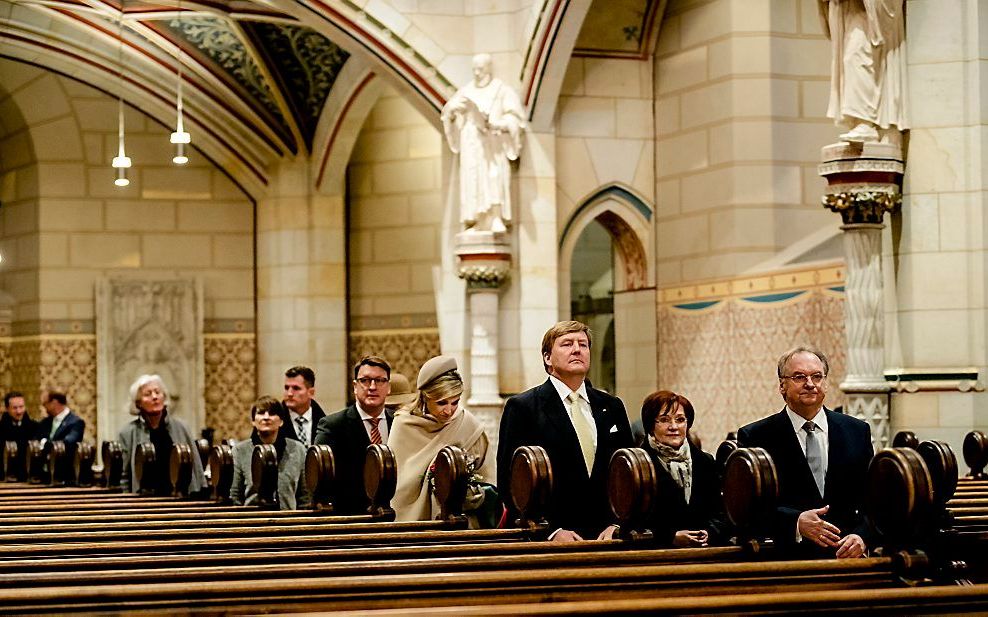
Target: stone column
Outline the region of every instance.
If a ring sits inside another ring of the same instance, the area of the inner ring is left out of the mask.
[[[481,421],[495,448],[503,400],[500,396],[499,369],[499,320],[500,288],[507,279],[511,266],[511,249],[505,232],[469,230],[456,235],[456,253],[459,263],[458,275],[467,282],[469,313],[468,317],[470,358],[468,385],[470,394],[466,405]]]
[[[884,318],[881,257],[881,238],[885,213],[895,211],[901,204],[901,181],[903,170],[901,150],[897,145],[871,143],[861,144],[840,143],[824,147],[819,172],[829,182],[822,200],[825,207],[841,215],[843,223],[846,269],[846,298],[847,376],[840,386],[847,398],[846,413],[870,423],[875,449],[886,447],[890,440],[889,401],[890,386],[884,377]]]

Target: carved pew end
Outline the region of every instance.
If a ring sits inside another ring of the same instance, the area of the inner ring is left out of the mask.
[[[770,520],[777,504],[779,492],[778,475],[774,462],[766,450],[762,448],[738,448],[726,461],[723,487],[725,510],[730,520],[737,528],[739,541],[746,542],[757,540],[757,536],[765,531],[761,525]]]
[[[917,449],[919,446],[919,440],[913,431],[900,431],[893,438],[891,447],[896,448],[906,448]]]
[[[727,461],[729,458],[739,447],[736,439],[728,438],[720,444],[716,452],[715,459],[718,467],[722,472],[726,467]]]
[[[193,456],[198,456],[198,452],[194,453],[192,449],[188,444],[173,444],[169,458],[169,475],[174,497],[183,498],[189,498],[194,465],[193,462]]]
[[[436,457],[434,474],[435,482],[434,494],[440,506],[440,514],[438,519],[445,521],[456,527],[466,527],[467,519],[463,512],[463,506],[467,496],[469,478],[466,457],[462,449],[456,446],[449,445],[442,448]]]
[[[310,495],[313,509],[328,512],[333,512],[336,491],[335,460],[331,447],[324,444],[310,445],[306,453],[305,468],[305,477],[306,487]]]
[[[26,450],[22,452],[16,441],[8,441],[3,444],[2,464],[3,477],[6,482],[15,482],[26,478],[25,470],[26,470],[25,460]]]
[[[270,444],[259,444],[254,447],[251,459],[251,469],[253,489],[257,497],[257,505],[263,509],[278,509],[278,458],[275,446]]]
[[[981,480],[988,479],[988,474],[985,473],[985,467],[988,462],[988,437],[981,431],[974,430],[967,434],[964,440],[962,449],[965,462],[971,470],[967,477]]]
[[[230,494],[234,473],[234,465],[232,451],[232,447],[227,444],[223,443],[212,447],[208,463],[210,470],[212,492],[214,501],[222,504],[230,502]]]
[[[948,502],[954,495],[959,479],[959,475],[957,459],[953,451],[946,442],[928,440],[919,444],[916,449],[926,464],[931,478],[934,500],[934,508],[938,511],[943,510]]]
[[[150,480],[146,483],[144,479],[152,477],[152,470],[157,463],[157,454],[154,445],[151,443],[138,444],[135,451],[133,464],[136,483],[137,493],[142,496],[152,496],[155,492]]]
[[[368,445],[363,473],[365,490],[366,494],[370,501],[368,513],[375,517],[385,521],[394,521],[395,513],[390,504],[396,490],[397,480],[397,468],[395,458],[392,451],[386,445],[378,444]]]
[[[887,547],[903,546],[920,537],[928,531],[932,517],[934,500],[933,483],[927,466],[918,451],[908,448],[886,448],[874,456],[868,469],[865,508],[872,525],[878,531]]]
[[[45,468],[44,451],[40,440],[30,440],[27,444],[26,460],[28,475],[28,481],[32,484],[41,484],[45,482],[44,472]]]
[[[614,453],[609,463],[608,478],[609,505],[620,527],[614,537],[627,540],[649,540],[653,538],[653,532],[646,527],[658,497],[655,468],[647,452],[639,448],[623,448]]]
[[[89,487],[93,485],[93,465],[95,458],[95,446],[90,442],[82,442],[77,445],[73,458],[72,475],[75,486],[85,487]]]
[[[203,470],[210,470],[207,480],[209,488],[212,488],[212,475],[210,467],[210,460],[212,451],[212,447],[210,441],[204,438],[195,440],[195,450],[199,457]]]
[[[514,506],[520,516],[515,522],[517,527],[540,533],[547,531],[548,524],[545,518],[545,513],[551,498],[553,481],[552,468],[546,451],[541,446],[522,446],[515,450],[511,463],[511,481],[510,492]]]
[[[65,486],[71,484],[72,465],[73,463],[71,449],[66,445],[64,441],[57,441],[49,442],[48,447],[48,474],[47,479],[49,484],[53,486]]]
[[[101,457],[103,469],[102,485],[111,491],[117,491],[121,490],[121,486],[123,470],[123,451],[121,445],[115,441],[104,441],[101,448]]]

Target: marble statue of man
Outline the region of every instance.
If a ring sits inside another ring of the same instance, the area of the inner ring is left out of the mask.
[[[459,185],[460,217],[465,228],[480,231],[504,232],[512,217],[510,190],[510,161],[517,160],[522,143],[522,132],[526,126],[524,113],[517,94],[500,80],[492,76],[490,54],[480,54],[473,57],[473,81],[459,89],[444,106],[441,117],[448,144],[452,152],[459,155],[457,180]]]
[[[832,67],[830,100],[827,115],[847,131],[840,136],[841,140],[858,143],[869,142],[900,143],[901,131],[908,128],[904,12],[904,0],[818,0],[825,33],[832,41]]]

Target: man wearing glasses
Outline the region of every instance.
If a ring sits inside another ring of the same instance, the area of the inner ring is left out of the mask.
[[[780,548],[806,558],[821,557],[853,558],[864,556],[868,534],[862,510],[867,469],[873,454],[869,425],[863,421],[824,408],[829,364],[823,352],[807,347],[797,347],[782,355],[778,363],[779,390],[786,404],[782,411],[741,428],[738,433],[739,447],[764,447],[774,460],[779,480],[779,500],[771,531]]]
[[[355,402],[347,408],[329,415],[319,421],[316,432],[315,443],[328,445],[332,448],[336,465],[338,493],[334,511],[343,514],[365,513],[369,504],[363,485],[363,469],[367,447],[372,444],[386,444],[393,420],[393,412],[385,409],[385,401],[390,391],[391,366],[383,359],[376,356],[368,356],[361,359],[353,368],[353,387]]]

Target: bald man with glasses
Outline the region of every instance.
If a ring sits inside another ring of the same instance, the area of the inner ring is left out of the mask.
[[[764,447],[773,458],[779,478],[779,504],[769,530],[782,550],[804,558],[851,558],[863,556],[867,548],[868,529],[862,512],[867,470],[873,454],[869,425],[863,421],[825,408],[824,403],[828,387],[829,362],[823,352],[807,347],[797,347],[781,355],[777,367],[780,393],[786,404],[780,412],[741,428],[738,433],[739,447]]]

